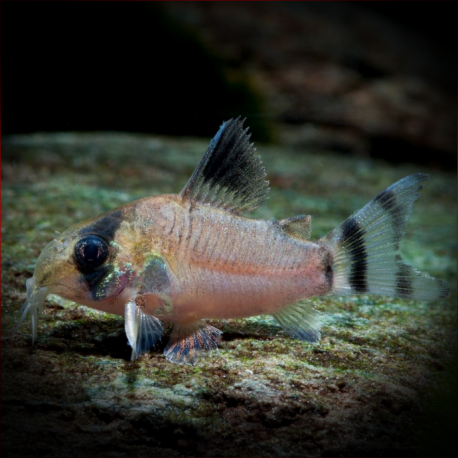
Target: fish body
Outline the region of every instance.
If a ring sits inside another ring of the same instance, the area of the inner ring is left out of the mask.
[[[418,174],[407,177],[383,191],[372,201],[326,236],[315,242],[310,241],[311,217],[303,215],[280,221],[255,220],[241,214],[257,208],[266,197],[268,190],[265,172],[241,121],[236,119],[223,124],[181,194],[157,196],[142,199],[70,228],[55,239],[41,252],[33,277],[27,281],[28,298],[23,308],[23,318],[30,311],[34,338],[37,330],[37,314],[47,294],[55,294],[93,308],[125,317],[126,334],[133,351],[133,358],[150,349],[162,336],[162,322],[174,324],[165,355],[172,362],[194,364],[205,351],[216,349],[221,332],[201,320],[236,318],[267,314],[273,315],[290,336],[314,342],[320,338],[318,319],[307,298],[328,294],[374,293],[423,300],[437,299],[448,293],[446,285],[402,263],[398,250],[408,217],[426,175]]]
[[[153,252],[162,254],[168,263],[173,310],[170,316],[162,315],[161,319],[177,322],[190,319],[219,318],[238,318],[274,312],[278,308],[308,297],[323,294],[331,289],[320,265],[329,253],[324,246],[287,235],[277,222],[251,219],[231,214],[223,210],[197,205],[191,209],[179,202],[179,196],[170,196],[168,201],[163,200],[157,213],[163,218],[159,225],[154,224],[151,235],[145,231],[146,243],[155,238]],[[147,214],[150,204],[147,200],[138,210],[137,220],[145,227],[149,224],[149,218],[143,219],[141,214]],[[146,311],[159,316],[156,312],[147,307]],[[158,225],[161,230],[157,232]]]

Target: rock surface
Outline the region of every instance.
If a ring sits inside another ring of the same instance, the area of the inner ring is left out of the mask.
[[[316,298],[315,307],[325,315],[321,342],[313,345],[287,338],[270,317],[260,317],[211,323],[224,331],[220,351],[194,367],[173,365],[164,359],[162,346],[132,363],[123,327],[123,318],[97,312],[50,295],[40,318],[38,340],[32,349],[29,323],[23,324],[14,336],[2,342],[2,457],[60,456],[428,456],[455,456],[456,392],[456,175],[435,170],[416,206],[401,249],[406,259],[418,268],[447,281],[453,290],[450,298],[431,304],[374,296]],[[54,235],[75,223],[143,196],[180,191],[206,147],[206,141],[137,135],[65,133],[16,136],[2,139],[2,337],[8,336],[18,318],[16,313],[25,299],[25,280],[32,275],[37,256]],[[347,158],[333,154],[298,154],[289,148],[258,147],[272,184],[271,198],[254,216],[279,219],[306,212],[313,216],[313,239],[318,239],[396,179],[425,169],[409,163],[395,168],[380,160]]]

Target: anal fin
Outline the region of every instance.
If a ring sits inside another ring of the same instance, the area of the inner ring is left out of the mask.
[[[300,215],[295,217],[290,218],[279,221],[280,226],[284,232],[291,236],[297,237],[305,240],[309,240],[311,235],[311,215]]]
[[[319,318],[319,313],[313,309],[312,303],[309,301],[301,301],[283,308],[274,313],[271,314],[279,323],[287,334],[292,337],[310,342],[316,342],[320,340],[321,336]]]
[[[206,352],[216,350],[218,346],[222,332],[216,328],[210,325],[204,326],[200,323],[195,323],[184,325],[180,324],[176,324],[173,329],[169,342],[164,351],[167,360],[177,364],[182,364],[195,365],[200,357]]]
[[[143,353],[147,352],[153,346],[160,340],[163,330],[162,323],[154,316],[143,313],[142,308],[136,304],[135,300],[127,302],[125,309],[125,329],[128,340],[132,348],[132,355],[131,359],[134,360]]]

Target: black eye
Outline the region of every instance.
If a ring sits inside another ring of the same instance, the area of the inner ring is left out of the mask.
[[[107,242],[98,236],[92,235],[88,235],[77,242],[74,251],[74,255],[77,262],[80,266],[88,268],[96,268],[103,264],[107,259],[109,254],[109,250]]]

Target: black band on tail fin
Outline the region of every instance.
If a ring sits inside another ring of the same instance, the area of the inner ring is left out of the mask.
[[[345,221],[333,231],[321,240],[321,242],[330,244],[334,253],[333,276],[333,292],[338,295],[365,293],[370,293],[419,300],[434,300],[446,296],[449,291],[445,283],[419,271],[403,262],[398,251],[414,202],[419,196],[422,184],[429,176],[422,174],[416,174],[404,178],[380,193],[368,204]]]
[[[349,283],[354,291],[360,293],[368,292],[367,277],[367,253],[364,241],[365,231],[357,221],[355,218],[348,218],[342,225],[342,239],[348,240],[348,255],[352,262],[349,277]]]

